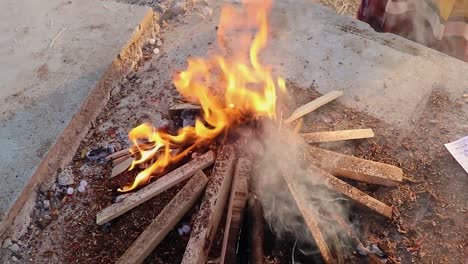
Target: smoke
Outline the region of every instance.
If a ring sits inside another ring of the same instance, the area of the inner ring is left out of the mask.
[[[293,237],[299,241],[310,244],[313,240],[293,197],[281,173],[287,173],[294,183],[295,194],[304,201],[303,205],[315,215],[320,229],[327,243],[337,255],[340,255],[341,243],[345,242],[345,231],[342,226],[336,222],[337,217],[344,220],[347,225],[347,207],[342,197],[338,194],[329,190],[322,179],[309,173],[302,157],[305,152],[301,150],[301,145],[298,136],[288,129],[284,128],[280,129],[277,125],[270,123],[264,123],[257,135],[248,145],[251,152],[255,153],[256,159],[253,176],[257,194],[262,204],[265,218],[271,230],[280,238]]]

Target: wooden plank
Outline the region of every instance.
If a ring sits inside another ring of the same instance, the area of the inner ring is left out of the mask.
[[[130,167],[134,160],[134,158],[133,157],[129,157],[122,161],[114,167],[113,167],[110,178],[116,177],[117,176],[125,171]]]
[[[248,194],[248,180],[252,168],[252,164],[250,160],[244,157],[238,159],[235,169],[232,182],[231,194],[230,194],[228,210],[226,221],[221,254],[220,263],[231,264],[236,263],[236,251],[238,239],[242,222]]]
[[[285,120],[285,124],[290,123],[303,116],[330,102],[334,100],[343,95],[343,92],[334,90],[298,108],[292,113],[290,117]]]
[[[114,159],[124,156],[129,155],[131,154],[130,149],[131,148],[127,148],[122,150],[121,150],[113,153],[107,156],[107,157],[104,159],[108,161]]]
[[[237,161],[237,156],[233,146],[228,145],[221,148],[214,166],[213,171],[198,212],[194,220],[194,226],[185,252],[183,257],[182,264],[206,264],[209,251],[223,213],[229,194],[234,168]]]
[[[185,164],[174,170],[138,191],[133,193],[120,203],[113,204],[99,212],[96,217],[96,224],[101,225],[119,216],[141,204],[190,177],[198,170],[202,170],[212,165],[215,159],[215,155],[213,151],[210,151],[197,157]]]
[[[164,208],[160,213],[120,258],[117,262],[119,264],[130,264],[143,263],[144,259],[152,252],[165,237],[176,225],[199,198],[205,187],[208,181],[208,178],[200,169]]]
[[[264,264],[263,259],[264,253],[263,249],[264,245],[264,218],[263,209],[261,204],[258,198],[254,197],[250,197],[249,200],[248,213],[249,221],[250,237],[251,261],[252,264]]]
[[[307,143],[315,143],[328,142],[348,140],[370,138],[374,137],[374,133],[372,129],[354,129],[352,130],[326,131],[324,132],[302,133],[301,136]]]
[[[317,217],[314,212],[307,207],[307,202],[303,200],[300,194],[296,192],[295,184],[293,179],[286,171],[282,170],[282,174],[293,197],[301,213],[310,232],[313,237],[325,263],[330,264],[335,263],[334,259],[327,244],[323,235],[320,230],[318,223]]]
[[[399,168],[395,166],[359,158],[326,150],[310,146],[306,146],[305,155],[307,161],[325,170],[334,175],[340,176],[369,183],[387,186],[395,186],[402,182],[403,178],[403,171]]]
[[[365,193],[343,181],[339,179],[325,171],[317,167],[312,164],[308,164],[308,172],[310,177],[319,177],[324,179],[326,185],[330,188],[344,195],[367,208],[375,212],[388,218],[392,218],[392,208],[384,203]]]

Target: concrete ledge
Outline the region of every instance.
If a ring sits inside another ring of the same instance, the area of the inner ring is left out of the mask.
[[[106,9],[115,5],[120,9],[124,7],[129,9],[137,18],[141,20],[134,31],[129,35],[129,39],[124,46],[115,57],[111,64],[92,86],[76,114],[74,114],[55,142],[49,149],[40,163],[35,170],[14,202],[4,216],[0,225],[0,240],[5,237],[11,235],[13,226],[17,225],[26,226],[30,223],[25,223],[24,217],[29,217],[30,213],[33,208],[30,204],[35,202],[35,193],[40,186],[46,189],[54,182],[58,169],[63,167],[71,161],[82,140],[87,134],[92,122],[102,110],[109,100],[112,89],[117,86],[118,82],[133,69],[137,62],[142,56],[141,48],[148,38],[152,37],[160,29],[157,24],[158,16],[154,14],[151,8],[139,7],[134,7],[139,12],[135,12],[131,6],[106,2]],[[24,164],[24,166],[34,166],[34,164]],[[80,17],[84,14],[76,14]],[[114,20],[119,17],[113,17]],[[112,24],[116,21],[110,21]]]

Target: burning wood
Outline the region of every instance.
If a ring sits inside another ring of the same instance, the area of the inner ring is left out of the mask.
[[[310,143],[316,143],[327,142],[340,141],[357,139],[361,139],[370,138],[374,137],[374,133],[372,129],[356,129],[352,130],[330,131],[324,132],[302,133],[301,136],[305,142]]]
[[[234,169],[237,159],[237,155],[233,146],[224,146],[220,151],[213,169],[210,181],[208,185],[199,210],[194,221],[194,227],[189,240],[182,262],[184,264],[194,263],[199,264],[203,264],[207,262],[208,254],[215,235],[228,198]]]
[[[238,159],[234,173],[228,208],[227,218],[225,228],[220,263],[235,263],[236,257],[236,251],[239,233],[243,218],[243,212],[246,204],[248,193],[248,182],[252,166],[251,161],[244,157]]]
[[[264,240],[264,218],[262,206],[260,202],[257,197],[250,197],[248,205],[248,214],[250,221],[250,247],[252,251],[251,256],[251,262],[254,264],[263,264],[263,258],[264,254],[263,250]]]
[[[135,159],[133,157],[129,157],[126,156],[118,158],[119,159],[124,158],[123,160],[116,164],[112,171],[110,178],[111,178],[115,177],[124,172],[131,166]]]
[[[208,179],[202,171],[198,171],[165,207],[161,212],[144,231],[138,238],[126,251],[116,263],[123,264],[129,264],[142,263],[147,256],[151,253],[164,238],[175,226],[182,218],[187,211],[193,206],[203,191],[208,181]]]
[[[402,182],[403,178],[403,171],[399,168],[395,166],[363,159],[338,153],[310,146],[307,146],[305,150],[307,154],[305,156],[307,161],[335,175],[379,185],[390,186],[395,186]]]
[[[202,170],[214,164],[215,156],[214,152],[210,151],[195,158],[186,164],[174,170],[137,192],[133,193],[120,203],[113,204],[98,213],[96,219],[97,224],[101,225],[119,216],[141,204],[190,177],[198,170]]]

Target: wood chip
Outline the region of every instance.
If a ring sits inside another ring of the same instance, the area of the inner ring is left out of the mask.
[[[285,120],[285,124],[290,123],[303,116],[330,102],[334,100],[343,95],[343,92],[334,90],[298,108],[292,113],[290,117]]]
[[[200,208],[195,217],[193,230],[191,235],[183,257],[182,264],[206,264],[211,245],[215,235],[228,198],[234,169],[237,159],[237,155],[233,146],[228,145],[222,147],[219,152],[211,177],[201,203]]]
[[[222,250],[221,252],[220,263],[231,264],[236,263],[236,251],[240,230],[241,224],[243,220],[244,210],[246,205],[248,193],[248,180],[250,176],[252,165],[251,161],[244,157],[238,159],[233,176],[231,192],[230,196],[223,240]]]
[[[320,230],[318,223],[317,217],[314,212],[307,207],[307,204],[296,190],[295,184],[293,179],[286,171],[282,170],[282,174],[293,197],[299,209],[312,236],[313,237],[325,263],[330,264],[335,263],[328,246],[323,235]]]
[[[301,136],[307,143],[315,143],[328,142],[348,140],[362,139],[366,138],[370,138],[374,137],[374,133],[372,129],[354,129],[352,130],[328,131],[324,132],[302,133]]]
[[[208,179],[204,173],[199,170],[195,174],[188,182],[164,208],[161,212],[126,251],[120,258],[117,263],[120,264],[128,264],[143,263],[144,259],[153,251],[164,238],[176,225],[195,203],[202,193],[208,181]]]
[[[363,206],[368,208],[377,213],[388,218],[392,218],[392,208],[384,203],[365,193],[343,181],[339,179],[325,171],[317,167],[312,164],[308,164],[308,172],[310,177],[320,177],[325,180],[326,185],[330,188],[344,195]]]
[[[109,155],[104,159],[108,161],[110,160],[122,157],[123,156],[130,155],[131,153],[129,148],[127,148],[122,150],[121,150],[113,153]]]
[[[395,186],[403,181],[403,171],[399,168],[395,166],[359,158],[334,152],[310,146],[306,146],[305,155],[307,161],[325,170],[334,175],[340,176],[369,183],[387,186]]]
[[[134,160],[134,158],[132,157],[127,157],[126,159],[122,161],[113,168],[112,171],[110,178],[116,177],[128,169],[132,164]]]
[[[202,110],[200,109],[202,109],[200,105],[196,105],[188,103],[178,103],[180,104],[176,104],[170,107],[168,111],[170,116],[180,115],[181,112],[185,110],[187,110],[197,112]]]
[[[96,224],[101,225],[119,216],[141,204],[190,177],[198,170],[202,170],[212,165],[215,159],[215,155],[213,151],[210,151],[197,157],[185,164],[174,170],[138,191],[133,193],[120,203],[113,204],[99,212],[96,217]]]

